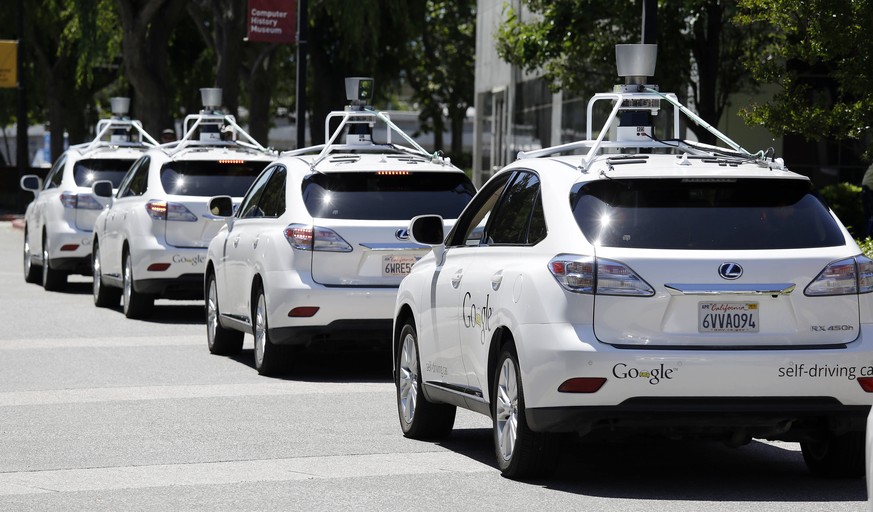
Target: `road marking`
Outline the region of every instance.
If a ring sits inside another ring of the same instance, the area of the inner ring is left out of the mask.
[[[185,335],[109,338],[105,337],[59,338],[20,339],[0,339],[0,350],[17,350],[71,348],[106,347],[119,347],[179,346],[196,345],[206,346],[205,335]]]
[[[93,388],[5,392],[0,393],[0,407],[46,405],[82,403],[203,398],[257,396],[296,395],[334,393],[358,393],[389,392],[393,390],[393,383],[336,383],[287,381],[289,382],[277,382],[234,384],[158,386],[106,388]]]
[[[5,473],[0,473],[0,495],[14,495],[62,492],[101,491],[178,486],[223,485],[250,482],[302,481],[320,479],[371,478],[375,476],[426,474],[445,472],[478,473],[497,471],[492,467],[457,453],[446,451],[417,453],[348,455],[244,461],[96,468]]]

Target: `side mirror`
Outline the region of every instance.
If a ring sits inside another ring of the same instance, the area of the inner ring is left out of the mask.
[[[24,175],[20,180],[20,187],[24,190],[32,192],[36,195],[40,191],[42,184],[41,179],[36,175]]]
[[[233,214],[233,207],[232,198],[229,196],[215,196],[210,199],[208,205],[211,215],[218,217],[231,217]]]
[[[113,194],[113,187],[111,182],[107,180],[100,180],[92,183],[92,192],[95,196],[105,198],[111,198]]]
[[[410,223],[410,238],[417,243],[432,246],[442,245],[445,238],[443,220],[439,215],[422,215],[413,218]]]

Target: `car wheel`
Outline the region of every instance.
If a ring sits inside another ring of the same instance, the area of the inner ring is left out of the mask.
[[[493,385],[492,402],[493,436],[498,466],[504,476],[515,479],[547,476],[554,472],[558,461],[557,439],[554,434],[535,432],[528,427],[525,414],[525,407],[522,378],[519,369],[518,358],[514,347],[511,343],[503,348],[497,362]]]
[[[118,306],[121,293],[117,288],[112,288],[106,287],[102,281],[102,267],[98,244],[94,243],[92,253],[92,265],[93,283],[92,288],[93,300],[96,307],[106,308]]]
[[[48,242],[44,233],[43,239],[42,264],[42,284],[44,289],[50,291],[59,291],[63,289],[67,281],[67,275],[65,272],[51,268],[49,257],[49,249]]]
[[[243,345],[244,333],[242,332],[222,327],[219,320],[219,306],[217,294],[216,279],[214,274],[210,273],[207,278],[206,315],[207,339],[209,351],[213,354],[226,355],[236,354],[240,352]]]
[[[31,252],[31,248],[29,238],[29,234],[26,227],[24,232],[23,255],[23,260],[24,278],[27,283],[39,283],[41,278],[41,273],[39,268],[33,264],[33,256]]]
[[[252,312],[253,324],[254,346],[254,357],[255,367],[259,374],[267,376],[279,373],[283,368],[284,363],[283,358],[284,352],[283,347],[273,344],[270,339],[265,295],[262,286],[259,286],[256,295],[257,299]]]
[[[826,438],[816,441],[800,442],[804,460],[811,472],[818,476],[829,478],[859,478],[865,475],[865,432],[849,432],[839,435],[829,434]]]
[[[128,251],[125,255],[123,265],[123,286],[122,293],[123,311],[126,317],[134,319],[147,317],[151,312],[154,302],[154,298],[136,291],[133,286],[132,263],[131,255]]]
[[[405,436],[414,439],[432,439],[443,438],[451,434],[456,414],[456,406],[429,402],[422,392],[422,383],[418,350],[417,334],[414,325],[406,323],[400,334],[400,341],[396,364],[397,372],[396,378],[397,402],[398,413],[402,430]]]

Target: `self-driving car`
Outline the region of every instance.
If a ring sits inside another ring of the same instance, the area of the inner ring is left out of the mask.
[[[156,298],[202,300],[207,245],[225,222],[210,211],[207,203],[212,196],[222,194],[239,201],[262,170],[276,155],[275,151],[263,147],[237,124],[234,117],[220,112],[221,89],[203,89],[204,108],[200,113],[187,116],[184,122],[184,135],[180,140],[149,150],[134,163],[121,182],[115,195],[107,182],[97,182],[92,187],[96,196],[111,199],[109,206],[96,218],[92,242],[93,299],[97,307],[117,306],[120,296],[125,316],[132,318],[149,316]],[[232,133],[230,140],[224,140],[221,133]]]
[[[66,285],[68,274],[91,275],[91,242],[94,222],[108,201],[92,194],[92,183],[102,180],[108,181],[113,189],[117,187],[133,162],[149,148],[159,145],[142,127],[139,121],[128,118],[129,98],[116,97],[110,99],[112,118],[99,120],[93,141],[70,147],[55,161],[43,183],[36,175],[28,175],[21,178],[21,187],[34,193],[35,198],[27,207],[24,218],[23,268],[25,280],[32,283],[41,283],[46,290],[60,290]]]
[[[325,144],[283,153],[257,179],[234,214],[211,242],[206,257],[205,281],[207,340],[211,353],[232,354],[240,352],[245,332],[254,335],[255,368],[263,375],[285,370],[294,351],[308,347],[357,349],[390,346],[393,306],[398,285],[415,263],[430,248],[410,242],[406,228],[411,218],[426,213],[439,214],[449,226],[476,191],[468,177],[445,157],[427,152],[381,113],[368,108],[372,79],[351,79],[346,88],[353,103],[347,110],[330,113],[325,122]],[[228,216],[231,212],[229,198],[215,197],[212,210]],[[340,122],[331,136],[330,122]],[[406,145],[391,142],[399,136]]]
[[[399,421],[403,434],[415,440],[450,436],[457,406],[490,416],[497,467],[507,477],[524,478],[551,473],[567,435],[578,435],[590,441],[645,433],[673,437],[718,439],[736,447],[757,439],[799,442],[806,464],[815,475],[856,478],[864,474],[864,431],[873,391],[873,265],[827,205],[816,195],[808,177],[792,172],[770,151],[751,153],[710,126],[719,146],[681,139],[679,113],[709,127],[675,99],[645,81],[654,71],[654,52],[634,58],[644,66],[619,73],[627,79],[612,92],[595,95],[589,103],[586,140],[522,153],[485,184],[446,234],[439,216],[421,216],[411,221],[410,240],[433,247],[400,284],[394,314],[394,370]],[[594,113],[601,104],[610,107],[600,133],[592,133]],[[649,45],[632,45],[631,51],[651,52]],[[659,111],[664,125],[651,122]]]

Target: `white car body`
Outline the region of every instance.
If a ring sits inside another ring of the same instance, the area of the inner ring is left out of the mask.
[[[223,218],[212,215],[207,205],[210,196],[221,193],[231,195],[238,201],[264,167],[275,157],[275,152],[265,149],[252,140],[247,144],[208,139],[192,140],[201,122],[223,122],[233,126],[246,138],[231,116],[203,114],[189,117],[185,124],[190,123],[182,140],[150,150],[134,163],[109,205],[96,220],[93,237],[94,253],[94,299],[96,305],[105,307],[117,304],[120,293],[125,314],[130,317],[148,316],[155,298],[183,299],[201,299],[207,244],[224,224]]]
[[[466,175],[446,160],[420,151],[411,153],[383,144],[374,144],[368,139],[351,144],[335,144],[285,153],[268,167],[245,196],[236,214],[209,244],[206,266],[208,346],[213,353],[236,353],[241,347],[243,333],[254,333],[256,369],[264,375],[280,370],[286,346],[305,347],[310,345],[366,347],[375,344],[387,347],[391,338],[392,315],[397,287],[414,262],[426,253],[429,248],[409,242],[405,230],[411,217],[423,213],[439,211],[453,219],[476,191]],[[450,183],[446,189],[432,188],[432,183]],[[228,335],[231,341],[226,345],[214,341]]]
[[[567,147],[531,152],[498,172],[482,187],[443,242],[431,239],[434,250],[418,262],[400,286],[395,309],[395,371],[401,427],[411,438],[448,435],[457,405],[493,417],[498,466],[509,477],[525,477],[547,473],[553,466],[555,433],[575,433],[585,436],[617,436],[644,430],[671,436],[710,437],[736,445],[758,438],[799,441],[811,471],[828,476],[863,475],[863,431],[873,394],[873,265],[835,216],[811,192],[808,178],[791,172],[775,159],[679,141],[590,140],[578,146],[589,151],[584,155],[554,156]],[[603,95],[611,101],[646,100],[641,93]],[[411,233],[427,220],[415,219]]]
[[[48,290],[59,290],[65,285],[68,273],[91,275],[91,244],[94,222],[108,201],[92,194],[91,186],[97,180],[109,180],[116,187],[129,167],[149,147],[153,147],[158,144],[142,129],[137,121],[115,118],[100,121],[95,140],[74,146],[65,151],[54,163],[41,187],[32,186],[39,180],[34,176],[22,177],[22,187],[35,193],[35,199],[27,206],[24,218],[24,266],[25,278],[30,282],[41,282]],[[126,136],[120,141],[115,136],[105,137],[109,132],[121,129],[127,131],[139,130],[139,142],[129,142],[130,138]],[[41,276],[36,273],[40,268]]]

